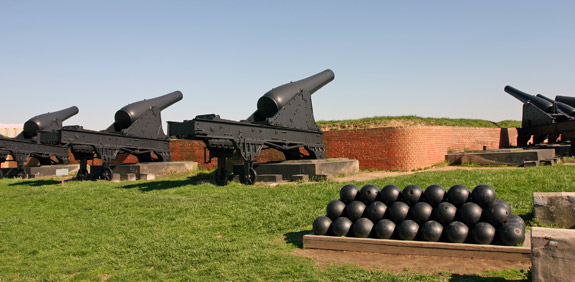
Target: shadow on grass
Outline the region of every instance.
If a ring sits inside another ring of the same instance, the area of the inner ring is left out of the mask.
[[[506,281],[531,281],[531,271],[528,272],[528,277],[525,279],[507,279],[500,277],[484,277],[477,275],[469,275],[453,274],[449,280],[449,281],[458,282],[467,281],[488,282],[495,281],[493,282]]]
[[[285,233],[284,236],[284,240],[289,244],[293,245],[298,248],[303,248],[303,236],[307,234],[311,233],[311,230],[303,230],[305,231],[293,232]]]
[[[124,185],[119,188],[126,189],[138,189],[143,192],[155,191],[156,190],[165,190],[170,189],[177,188],[188,185],[199,185],[207,183],[213,183],[214,173],[201,172],[196,175],[189,177],[184,180],[159,180],[147,182],[130,184]]]
[[[21,181],[9,184],[9,186],[18,186],[23,185],[36,187],[39,186],[52,185],[56,184],[60,184],[62,182],[55,180],[24,180],[26,181]]]

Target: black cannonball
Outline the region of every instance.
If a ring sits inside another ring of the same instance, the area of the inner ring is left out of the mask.
[[[468,226],[473,226],[480,221],[483,211],[483,209],[477,204],[472,202],[468,202],[464,204],[458,209],[458,220],[462,222]]]
[[[492,225],[490,223],[484,222],[479,222],[472,227],[471,232],[471,238],[475,243],[482,244],[491,244],[495,237],[496,232],[496,228]]]
[[[505,201],[500,199],[496,199],[496,203],[495,201],[496,205],[497,203],[505,205],[509,210],[511,213],[511,206]]]
[[[390,219],[396,223],[399,223],[406,218],[409,212],[410,207],[405,203],[400,201],[396,201],[398,202],[394,202],[388,209],[388,212]]]
[[[346,217],[338,217],[332,224],[332,231],[335,236],[346,236],[349,232],[352,225],[352,221]]]
[[[340,191],[340,197],[343,202],[347,204],[355,200],[359,192],[359,188],[356,186],[352,184],[348,184],[344,186],[343,186],[341,190]]]
[[[466,240],[469,230],[468,226],[461,222],[457,221],[452,222],[446,226],[445,230],[446,236],[449,242],[456,243],[462,243]]]
[[[360,238],[365,238],[369,237],[372,231],[374,225],[372,221],[367,218],[361,218],[359,219],[353,223],[352,227],[353,233],[354,236]]]
[[[457,207],[461,206],[468,201],[468,200],[470,193],[469,189],[466,186],[458,184],[451,187],[447,192],[447,197],[448,201]]]
[[[359,201],[353,201],[347,205],[345,209],[345,213],[348,218],[354,222],[363,216],[363,214],[366,208],[366,206],[363,202]]]
[[[370,204],[369,204],[364,212],[364,216],[368,218],[374,222],[377,222],[384,217],[385,214],[387,209],[387,205],[380,201],[374,201]]]
[[[332,223],[332,221],[329,217],[325,216],[320,216],[315,219],[313,223],[313,230],[315,234],[320,235],[324,235],[328,234]]]
[[[394,203],[394,202],[399,200],[401,192],[401,189],[395,185],[390,184],[383,187],[380,192],[380,198],[382,202],[389,206]]]
[[[426,202],[430,204],[431,206],[435,206],[442,202],[444,199],[446,192],[444,187],[440,185],[435,184],[426,188],[423,194]]]
[[[434,216],[436,220],[444,226],[445,226],[452,222],[455,218],[457,212],[457,208],[452,204],[448,202],[443,202],[434,208]]]
[[[416,185],[411,184],[413,185],[408,185],[403,189],[402,194],[402,201],[411,206],[418,202],[419,202],[420,199],[423,192],[422,188]]]
[[[425,202],[418,202],[413,205],[410,209],[410,213],[411,219],[412,219],[416,222],[421,225],[422,224],[429,220],[433,210],[433,207],[429,204]]]
[[[507,224],[503,224],[498,230],[498,236],[501,241],[504,245],[510,246],[514,246],[521,243],[525,242],[525,228],[519,224],[513,223],[509,223]]]
[[[526,226],[526,224],[524,220],[519,216],[515,214],[510,214],[508,218],[504,220],[503,224],[508,224],[512,223],[517,224],[523,227],[524,229]]]
[[[337,219],[337,218],[342,216],[344,211],[346,207],[346,204],[340,200],[333,200],[327,205],[326,209],[326,213],[329,218],[333,220]]]
[[[392,237],[396,227],[396,223],[388,219],[382,219],[375,224],[373,228],[373,232],[375,237],[381,239],[389,239]]]
[[[471,194],[472,198],[472,201],[480,205],[484,209],[495,202],[496,200],[496,193],[494,189],[490,186],[489,185],[481,184],[482,185],[477,185],[473,190]]]
[[[432,220],[425,222],[421,228],[421,237],[424,241],[428,241],[435,242],[439,241],[443,232],[443,227],[439,222]]]
[[[377,186],[370,184],[369,184],[362,187],[359,193],[360,199],[367,205],[376,200],[378,196],[379,192],[379,188]]]
[[[413,240],[416,238],[419,228],[419,226],[415,221],[411,220],[404,220],[397,226],[398,232],[398,237],[402,240]]]
[[[496,228],[500,227],[505,221],[509,216],[511,214],[510,209],[509,207],[501,203],[494,203],[496,204],[489,205],[485,211],[485,219],[490,223]]]

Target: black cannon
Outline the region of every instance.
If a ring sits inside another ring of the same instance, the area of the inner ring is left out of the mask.
[[[313,76],[277,87],[264,94],[257,102],[257,109],[247,120],[239,121],[225,120],[214,114],[196,116],[193,120],[186,120],[182,122],[168,122],[168,135],[185,139],[200,140],[204,142],[209,153],[208,162],[214,157],[218,159],[218,167],[215,174],[216,185],[226,185],[230,178],[226,169],[226,159],[237,153],[244,159],[244,168],[240,178],[241,183],[252,185],[255,181],[257,176],[253,166],[254,159],[265,149],[275,149],[281,151],[287,160],[308,159],[325,159],[325,150],[322,141],[322,131],[316,123],[313,114],[311,95],[325,85],[334,79],[334,73],[330,70],[326,70]]]
[[[69,163],[68,148],[63,146],[56,146],[40,144],[37,137],[39,131],[55,132],[63,128],[62,122],[78,113],[78,108],[74,106],[55,112],[47,113],[33,117],[24,123],[23,130],[19,135],[14,138],[5,138],[0,136],[0,163],[5,162],[8,155],[11,155],[14,161],[16,161],[18,167],[12,176],[27,178],[27,173],[23,166],[30,156],[37,159],[41,165],[60,164],[65,164]],[[4,175],[0,169],[0,178]]]
[[[518,137],[517,142],[518,146],[527,146],[529,141],[533,137],[533,144],[538,144],[542,143],[546,140],[551,143],[570,141],[573,148],[575,138],[575,97],[558,96],[553,100],[541,94],[531,95],[509,86],[505,86],[504,91],[521,101],[523,104],[522,128],[518,128]]]
[[[56,132],[39,131],[39,141],[44,144],[60,144],[68,146],[74,156],[80,163],[80,168],[77,176],[78,180],[97,179],[111,180],[113,175],[110,162],[115,159],[118,153],[127,153],[136,156],[139,162],[166,161],[171,161],[169,140],[162,130],[161,111],[182,99],[183,95],[180,91],[176,91],[153,99],[145,100],[130,104],[117,111],[115,115],[114,123],[104,130],[98,131],[86,130],[79,126],[67,126]],[[93,167],[88,174],[87,162],[96,158],[102,159],[102,166],[99,170]]]

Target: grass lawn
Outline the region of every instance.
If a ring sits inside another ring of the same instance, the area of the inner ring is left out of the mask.
[[[114,183],[104,182],[67,182],[63,188],[58,181],[0,179],[0,281],[77,280],[141,281],[160,280],[244,281],[265,280],[312,281],[437,281],[493,278],[524,279],[525,273],[518,271],[489,272],[471,276],[452,275],[448,272],[434,275],[405,274],[401,275],[367,270],[352,266],[332,266],[322,269],[315,266],[313,260],[291,255],[293,249],[301,247],[300,237],[311,231],[312,222],[316,217],[324,214],[328,202],[339,197],[338,191],[343,184],[332,182],[299,185],[289,184],[273,187],[257,186],[253,187],[234,184],[224,187],[218,187],[208,184],[195,185],[185,177],[174,177],[154,181]],[[575,166],[558,165],[553,167],[538,167],[515,170],[498,169],[465,171],[425,172],[416,174],[356,183],[360,187],[368,183],[377,185],[394,184],[403,187],[408,184],[419,184],[422,188],[434,183],[447,187],[456,184],[463,184],[471,187],[483,183],[493,185],[500,198],[510,202],[514,212],[529,220],[532,216],[532,191],[575,191]]]
[[[411,124],[442,126],[478,127],[515,128],[521,128],[521,121],[507,120],[496,122],[478,119],[465,119],[443,118],[420,117],[411,115],[409,116],[380,116],[364,118],[352,120],[339,120],[317,121],[318,125],[328,128],[331,127],[336,127],[346,125],[356,125],[358,126],[372,124],[385,124],[393,121]]]

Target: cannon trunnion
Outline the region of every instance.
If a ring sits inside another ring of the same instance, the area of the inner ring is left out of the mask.
[[[209,160],[214,157],[218,159],[218,166],[215,177],[216,185],[226,185],[229,179],[225,161],[236,153],[244,159],[244,167],[243,172],[240,176],[240,181],[245,184],[253,184],[256,180],[257,176],[253,166],[254,161],[264,149],[275,149],[281,151],[287,160],[308,159],[325,159],[325,150],[322,140],[323,133],[315,122],[311,100],[311,95],[325,85],[334,79],[334,73],[330,70],[326,70],[307,78],[280,86],[269,91],[258,100],[257,109],[246,121],[235,121],[223,119],[214,114],[197,116],[192,120],[188,120],[181,122],[168,122],[168,135],[180,138],[204,141],[210,155]]]

